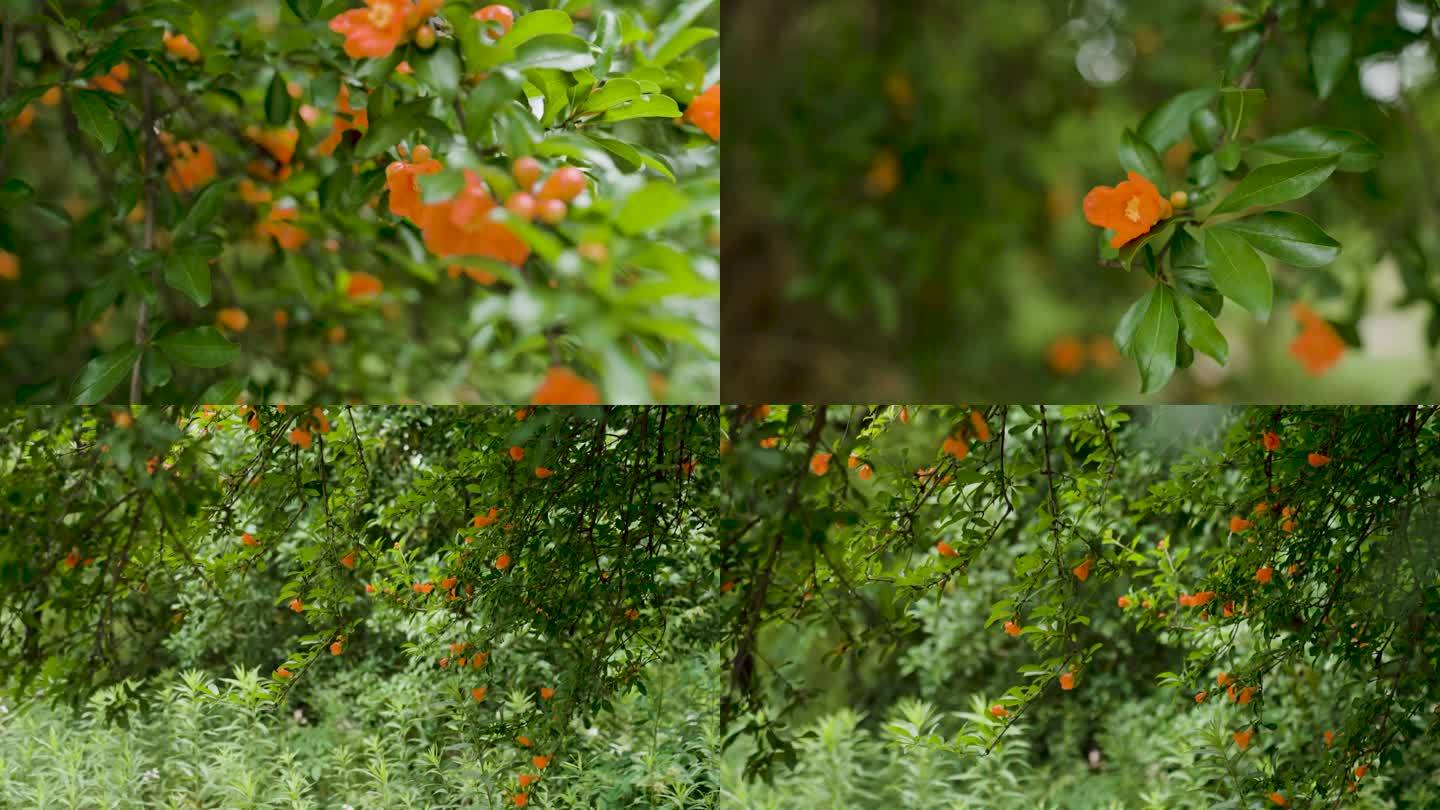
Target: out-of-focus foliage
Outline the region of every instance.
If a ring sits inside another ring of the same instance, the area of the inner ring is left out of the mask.
[[[293,756],[326,772],[312,791],[320,799],[379,789],[376,757],[402,756],[406,796],[430,795],[432,785],[482,785],[494,807],[526,792],[564,806],[703,806],[715,797],[703,728],[713,728],[715,601],[710,492],[715,486],[717,412],[712,408],[231,408],[195,410],[150,406],[139,411],[35,408],[6,410],[0,420],[0,682],[20,701],[81,706],[116,683],[128,683],[123,701],[155,729],[176,729],[181,704],[203,728],[243,721],[291,743],[267,749],[261,763]],[[373,766],[363,779],[328,753],[309,751],[334,736]],[[151,764],[173,759],[153,741],[114,732],[95,746],[131,746]],[[207,780],[162,766],[165,791],[206,790]],[[230,687],[213,696],[232,707],[210,707],[193,683],[229,677]],[[324,734],[303,733],[282,719],[289,710],[320,718]],[[23,777],[14,790],[45,789],[49,781]],[[229,739],[238,760],[259,742]],[[545,777],[529,791],[516,774]],[[178,692],[179,669],[198,671]],[[387,738],[366,749],[360,740],[373,734]]]
[[[0,16],[0,397],[13,402],[231,403],[243,393],[253,402],[524,402],[550,366],[569,368],[595,387],[562,402],[705,402],[718,394],[719,67],[718,4],[711,0],[545,0],[488,4],[437,0],[77,2],[4,1]]]
[[[730,595],[729,689],[720,707],[727,751],[723,789],[745,807],[800,807],[815,801],[907,803],[903,791],[933,784],[935,801],[985,807],[1259,807],[1274,793],[1292,805],[1430,807],[1440,796],[1436,781],[1440,635],[1429,617],[1440,607],[1440,548],[1437,544],[1440,429],[1436,408],[1207,408],[774,406],[726,411],[725,509],[719,519],[722,587]]]
[[[1132,399],[1147,382],[1154,400],[1386,402],[1428,393],[1440,320],[1433,268],[1440,266],[1440,154],[1439,9],[1430,0],[1252,0],[1242,2],[1155,3],[1126,0],[1056,0],[1021,4],[920,0],[903,9],[875,0],[836,0],[799,4],[739,0],[725,5],[732,50],[761,57],[741,59],[729,197],[734,214],[726,240],[726,400],[853,401],[858,398],[1078,402]],[[1088,190],[1124,181],[1128,169],[1146,174],[1164,195],[1186,190],[1188,207],[1154,225],[1153,255],[1117,256],[1081,209]],[[1217,215],[1229,193],[1297,159],[1319,160],[1340,153],[1339,166],[1309,172],[1310,181]],[[1249,216],[1246,223],[1285,226],[1285,245],[1217,225],[1277,204],[1294,217]],[[1338,365],[1307,368],[1296,355],[1315,358],[1314,333],[1340,350]],[[1125,312],[1141,298],[1155,306],[1143,346]],[[1243,255],[1227,263],[1204,247],[1210,232]],[[1307,326],[1313,339],[1291,350]]]

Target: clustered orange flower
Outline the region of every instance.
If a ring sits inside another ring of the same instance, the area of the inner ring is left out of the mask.
[[[685,113],[684,119],[695,125],[715,141],[720,140],[721,124],[721,85],[717,82],[700,95],[694,98]]]
[[[332,19],[329,28],[345,37],[344,50],[351,58],[382,58],[390,55],[394,49],[409,39],[426,20],[437,12],[442,0],[365,0],[367,7],[343,12]]]
[[[15,254],[0,248],[0,279],[8,281],[15,281],[19,279],[20,275],[20,263],[19,259]]]
[[[159,139],[170,160],[170,165],[165,172],[166,180],[173,192],[194,191],[215,178],[217,171],[215,156],[208,144],[188,141],[177,141],[168,133],[161,132]]]
[[[123,95],[125,91],[124,84],[130,78],[130,70],[127,64],[122,62],[115,65],[104,75],[90,79],[88,83],[89,87],[118,95]]]
[[[1292,315],[1301,325],[1301,330],[1289,347],[1289,353],[1313,376],[1323,375],[1339,362],[1346,349],[1346,345],[1332,326],[1307,304],[1303,302],[1296,302],[1292,307]]]
[[[292,224],[298,217],[298,210],[292,205],[277,205],[272,207],[266,219],[256,224],[256,231],[261,238],[273,237],[282,249],[293,251],[298,249],[308,241],[309,235],[304,229]]]
[[[292,172],[291,163],[294,156],[299,136],[298,130],[293,127],[265,129],[252,125],[245,129],[245,135],[269,154],[273,162],[263,159],[256,159],[247,164],[246,168],[249,173],[259,179],[269,182],[283,181],[289,177]]]
[[[324,156],[332,154],[339,145],[346,132],[351,131],[362,133],[368,130],[368,113],[366,109],[355,109],[350,103],[350,91],[348,85],[342,83],[337,94],[335,116],[330,134],[315,148],[315,153]]]
[[[1173,209],[1169,201],[1162,197],[1153,183],[1138,173],[1130,171],[1126,180],[1114,187],[1096,186],[1084,197],[1083,208],[1085,217],[1090,224],[1114,231],[1110,244],[1117,249],[1147,233],[1158,222],[1173,215]]]
[[[392,213],[409,219],[420,228],[427,248],[439,256],[479,256],[521,266],[530,254],[530,246],[503,223],[493,220],[490,214],[498,205],[477,173],[466,169],[464,188],[451,199],[436,203],[422,203],[417,176],[439,173],[442,164],[432,158],[430,148],[420,145],[412,151],[413,162],[397,161],[387,166],[387,185]],[[528,207],[514,205],[514,199],[530,195],[522,191],[513,195],[506,208],[527,221],[535,215],[533,200]]]
[[[1088,364],[1101,369],[1113,369],[1119,364],[1120,356],[1111,337],[1107,335],[1097,335],[1087,341],[1079,337],[1068,335],[1055,338],[1047,347],[1046,358],[1047,364],[1053,373],[1063,376],[1074,376],[1082,372]]]

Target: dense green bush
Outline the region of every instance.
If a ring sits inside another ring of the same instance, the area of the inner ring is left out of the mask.
[[[1209,408],[777,406],[727,410],[721,540],[722,577],[740,597],[729,603],[729,688],[721,706],[726,792],[757,807],[905,802],[901,794],[932,767],[956,806],[1155,807],[1273,806],[1273,795],[1294,806],[1427,807],[1440,799],[1436,662],[1440,639],[1428,617],[1440,603],[1437,544],[1440,431],[1437,408]]]

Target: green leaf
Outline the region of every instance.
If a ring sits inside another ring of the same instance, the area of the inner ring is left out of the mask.
[[[596,135],[589,135],[590,139],[623,160],[637,166],[646,166],[667,178],[672,182],[677,181],[673,171],[659,156],[649,151],[615,139],[603,137]]]
[[[569,15],[562,11],[550,9],[543,9],[524,14],[517,18],[512,28],[497,44],[502,47],[509,47],[518,50],[520,46],[538,37],[557,34],[569,34],[573,29],[573,22]]]
[[[465,176],[461,170],[452,168],[443,170],[435,174],[419,176],[417,179],[422,201],[427,204],[432,204],[452,199],[465,187]]]
[[[184,365],[201,368],[215,368],[233,361],[239,354],[239,345],[228,341],[214,326],[203,326],[167,336],[155,341],[155,345],[172,361]]]
[[[540,36],[526,42],[516,49],[516,58],[510,65],[517,69],[548,68],[566,71],[575,71],[590,67],[596,62],[589,43],[578,37],[567,34],[552,34]]]
[[[1157,251],[1166,244],[1174,231],[1176,222],[1172,220],[1158,228],[1154,228],[1149,232],[1123,246],[1119,251],[1119,259],[1124,270],[1130,271],[1134,260],[1138,256],[1143,256],[1145,246],[1153,246]]]
[[[1119,162],[1125,170],[1135,172],[1143,176],[1163,191],[1165,173],[1161,159],[1150,143],[1140,138],[1132,130],[1127,130],[1123,133],[1119,153]]]
[[[1348,25],[1336,18],[1331,18],[1322,23],[1312,35],[1309,51],[1312,75],[1314,79],[1318,95],[1322,100],[1328,97],[1345,75],[1350,65],[1352,54],[1351,35]]]
[[[1247,117],[1254,117],[1266,97],[1265,90],[1250,88],[1223,88],[1221,92],[1221,100],[1226,129],[1232,141],[1238,137]]]
[[[719,32],[713,29],[695,27],[682,30],[675,37],[656,49],[650,60],[651,64],[657,67],[664,67],[676,58],[696,45],[719,36]]]
[[[1217,93],[1214,89],[1202,88],[1184,92],[1166,101],[1150,113],[1139,125],[1138,134],[1159,152],[1165,151],[1180,141],[1188,130],[1190,118],[1195,111],[1211,103]]]
[[[1228,344],[1226,339],[1216,326],[1214,319],[1198,302],[1179,294],[1176,299],[1183,334],[1187,342],[1196,349],[1210,356],[1222,365],[1226,363],[1228,356]]]
[[[676,7],[657,29],[654,47],[657,54],[667,49],[671,43],[703,13],[713,4],[714,0],[685,0]]]
[[[198,194],[193,204],[174,230],[174,236],[178,238],[199,233],[207,227],[219,215],[220,207],[233,184],[234,180],[227,180],[210,184]]]
[[[428,54],[422,55],[414,61],[415,76],[438,95],[446,99],[454,99],[459,92],[461,76],[460,58],[454,48],[443,44],[436,47]]]
[[[473,142],[482,143],[489,140],[488,129],[496,112],[501,106],[515,97],[519,89],[518,84],[508,72],[498,71],[491,73],[488,77],[470,89],[466,94],[464,103],[466,136]]]
[[[1255,248],[1296,267],[1318,267],[1331,263],[1339,254],[1341,245],[1310,219],[1298,214],[1282,211],[1269,211],[1247,218],[1216,226],[1216,230],[1232,231],[1241,234]]]
[[[171,255],[165,266],[164,279],[171,287],[184,294],[198,306],[207,306],[211,299],[211,278],[208,260],[202,255],[182,249]]]
[[[661,95],[654,95],[648,98],[640,98],[617,107],[612,108],[605,113],[602,120],[608,123],[643,117],[679,118],[682,114],[675,100],[667,96]]]
[[[140,357],[141,349],[137,346],[132,345],[92,359],[84,366],[75,384],[74,403],[80,405],[93,405],[99,403],[123,380],[129,376],[136,360]]]
[[[1205,230],[1205,249],[1212,277],[1217,288],[1223,295],[1248,310],[1261,322],[1268,319],[1273,299],[1273,282],[1264,261],[1241,235],[1216,228]]]
[[[1175,307],[1175,298],[1168,285],[1158,284],[1132,306],[1122,318],[1114,336],[1117,347],[1125,355],[1135,360],[1142,379],[1142,393],[1150,393],[1162,387],[1174,373],[1176,365],[1176,344],[1179,333],[1179,324]]]
[[[265,113],[268,124],[279,126],[287,122],[290,118],[292,106],[292,100],[288,92],[287,84],[280,72],[276,70],[268,87],[265,99]]]
[[[1232,172],[1239,166],[1242,158],[1242,150],[1239,144],[1233,140],[1221,146],[1214,154],[1216,165],[1220,170],[1227,173]]]
[[[1303,197],[1322,184],[1334,171],[1338,161],[1335,156],[1319,158],[1301,159],[1265,165],[1251,171],[1213,211],[1211,215],[1235,212],[1254,207],[1274,205]]]
[[[690,198],[670,183],[650,182],[628,196],[614,218],[616,227],[629,236],[658,228],[690,206]]]
[[[81,130],[95,138],[107,153],[114,149],[119,135],[118,119],[113,115],[109,107],[102,98],[99,92],[86,90],[72,92],[71,99],[72,106]]]
[[[374,157],[383,153],[397,144],[408,134],[421,126],[428,115],[432,101],[425,97],[397,107],[388,115],[378,120],[371,120],[367,131],[356,146],[356,156],[362,158]]]
[[[586,114],[602,112],[619,104],[633,100],[643,94],[639,82],[626,78],[618,78],[609,81],[601,88],[593,93],[586,99],[581,107],[581,111]]]
[[[1361,172],[1371,170],[1381,159],[1381,150],[1373,141],[1354,131],[1327,127],[1305,127],[1258,141],[1251,148],[1288,158],[1306,158],[1333,155],[1340,156],[1338,170],[1348,172]]]

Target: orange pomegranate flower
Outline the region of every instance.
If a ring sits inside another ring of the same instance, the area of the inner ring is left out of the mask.
[[[848,458],[847,465],[850,469],[854,469],[860,464],[860,457],[854,453],[851,453]]]
[[[1346,345],[1332,326],[1322,318],[1309,305],[1298,301],[1292,308],[1292,314],[1301,325],[1301,331],[1289,347],[1289,353],[1313,376],[1323,375],[1339,362],[1346,349]]]
[[[1123,596],[1123,595],[1117,598],[1117,606],[1122,609],[1127,609],[1132,606],[1133,602],[1128,596]]]
[[[350,274],[346,287],[346,293],[349,298],[354,299],[370,298],[379,295],[385,287],[379,278],[371,274],[363,272],[355,272]]]
[[[1247,729],[1242,732],[1236,732],[1232,735],[1236,744],[1242,751],[1246,749],[1251,742],[1254,734],[1254,729]]]
[[[237,332],[243,331],[248,327],[249,321],[248,314],[242,309],[230,307],[219,310],[216,315],[216,321],[218,325],[227,330]]]
[[[936,544],[936,549],[941,556],[948,557],[954,557],[958,556],[958,552],[945,542],[941,541]]]
[[[353,59],[386,57],[406,39],[408,33],[406,15],[412,5],[406,0],[365,0],[367,7],[343,12],[332,19],[329,25],[331,30],[345,37],[344,50]]]
[[[1047,362],[1051,370],[1058,375],[1067,376],[1074,376],[1083,370],[1086,357],[1086,348],[1084,343],[1076,337],[1070,336],[1064,336],[1056,339],[1052,342],[1047,350]]]
[[[106,75],[89,79],[89,86],[107,92],[118,95],[123,95],[125,91],[123,83],[130,78],[130,70],[128,65],[122,62],[111,68]]]
[[[1279,449],[1281,445],[1280,437],[1275,433],[1267,430],[1262,437],[1262,444],[1267,451],[1275,451]]]
[[[77,548],[72,548],[65,560],[66,567],[72,570],[80,564],[81,560],[81,556]]]
[[[1257,516],[1267,514],[1270,508],[1268,502],[1258,502],[1253,509],[1253,513]]]
[[[303,601],[297,597],[289,601],[289,607],[293,612],[299,613],[303,611]]]
[[[994,717],[1001,718],[1009,716],[1011,712],[1001,705],[992,705],[990,708],[990,712]]]
[[[498,569],[503,571],[508,568],[511,563],[511,559],[509,555],[505,553],[503,553],[497,557],[494,562],[494,566]]]
[[[523,447],[516,445],[510,447],[508,452],[509,456],[512,460],[517,462],[523,460],[525,456],[525,451]]]
[[[182,141],[165,143],[165,149],[170,158],[170,164],[166,171],[166,180],[173,192],[194,191],[214,179],[217,172],[215,156],[208,144]]]
[[[312,437],[309,431],[297,428],[290,432],[289,437],[289,442],[296,445],[303,449],[309,449],[312,442]]]
[[[1250,521],[1238,516],[1232,516],[1229,524],[1229,528],[1232,533],[1239,533],[1248,529],[1253,525]]]
[[[978,410],[970,411],[970,421],[975,433],[977,439],[982,442],[988,442],[991,438],[991,431],[982,413]]]
[[[487,689],[484,687],[476,687],[471,689],[472,698],[477,702],[482,701],[486,694]]]
[[[1017,637],[1021,634],[1022,630],[1021,626],[1013,620],[1007,620],[1004,624],[1004,629],[1005,633],[1013,637]]]
[[[1225,618],[1230,618],[1234,616],[1234,605],[1233,601],[1228,601],[1222,607],[1222,613]]]
[[[554,697],[555,693],[554,689],[547,687],[542,687],[539,691],[541,698],[545,700],[548,700]]]
[[[242,544],[249,547],[255,547],[259,545],[259,541],[249,532],[245,532],[242,536]]]
[[[1202,690],[1197,692],[1194,698],[1196,703],[1199,704],[1204,702],[1208,695],[1208,692]]]
[[[245,129],[246,136],[264,149],[279,163],[283,166],[287,165],[292,161],[299,137],[298,130],[292,127],[272,130],[262,130],[258,127],[253,125]]]
[[[330,133],[315,149],[316,153],[323,156],[332,154],[339,145],[347,131],[365,132],[368,128],[368,112],[364,109],[355,110],[350,103],[350,91],[348,85],[342,84],[337,94],[335,119]]]
[[[947,454],[958,460],[963,460],[968,456],[969,448],[969,444],[967,440],[961,436],[955,435],[951,435],[945,439],[942,445],[942,451]]]
[[[412,586],[413,590],[422,594],[423,595],[427,595],[431,593],[434,587],[433,583],[426,581],[427,582],[417,583]]]
[[[1082,582],[1086,581],[1091,572],[1093,564],[1093,559],[1087,557],[1083,562],[1072,569],[1074,576]]]
[[[524,793],[518,793],[511,798],[516,807],[524,807],[528,805],[528,796]]]
[[[812,473],[817,476],[824,476],[828,471],[830,462],[832,457],[832,453],[816,453],[812,458],[810,462],[810,469]]]
[[[759,443],[762,448],[767,449],[773,449],[778,445],[779,437],[770,437],[761,439]]]
[[[1240,691],[1237,701],[1240,705],[1247,705],[1253,698],[1255,687],[1249,687],[1247,686],[1240,690]]]
[[[539,777],[535,775],[520,773],[517,778],[519,783],[522,787],[526,787],[539,779]]]
[[[353,549],[340,559],[340,563],[347,569],[353,569],[356,561],[356,552]]]
[[[499,508],[491,507],[486,515],[476,515],[471,522],[473,526],[482,528],[487,527],[493,524],[497,518]]]
[[[423,145],[415,147],[412,155],[414,162],[395,161],[386,168],[389,206],[392,213],[414,220],[418,220],[422,208],[417,177],[435,174],[441,171],[444,166],[430,156],[430,150]]]
[[[275,677],[282,679],[287,679],[292,677],[293,673],[285,667],[279,667],[274,672]]]
[[[1307,461],[1310,466],[1317,468],[1327,465],[1331,460],[1329,456],[1316,452],[1310,452],[1307,457]]]
[[[858,471],[859,478],[863,481],[867,481],[872,479],[874,475],[874,472],[870,465],[862,465]]]
[[[1262,584],[1268,584],[1272,581],[1274,570],[1272,566],[1266,565],[1257,569],[1255,576],[1256,581]]]
[[[1362,764],[1354,769],[1355,778],[1358,780],[1364,777],[1368,772],[1368,765],[1364,765]]]
[[[684,119],[696,126],[715,141],[720,140],[721,124],[720,108],[721,104],[721,85],[717,82],[700,95],[694,98],[685,113]]]
[[[547,768],[551,760],[551,756],[541,756],[537,755],[537,756],[532,757],[532,764],[538,769],[543,770]]]
[[[197,48],[184,33],[172,35],[168,31],[163,34],[163,43],[167,52],[181,59],[194,63],[200,61],[200,54]]]
[[[1084,215],[1090,224],[1115,231],[1110,245],[1117,249],[1145,234],[1159,221],[1174,214],[1170,203],[1160,195],[1154,184],[1138,173],[1130,171],[1126,179],[1115,187],[1097,186],[1086,195],[1083,204]]]
[[[554,471],[546,467],[541,466],[535,468],[535,474],[538,479],[545,479],[551,477]]]
[[[1284,807],[1289,805],[1283,794],[1275,790],[1274,792],[1270,793],[1268,797],[1271,802],[1276,806]]]
[[[422,230],[427,249],[439,256],[481,256],[520,266],[530,256],[530,244],[521,239],[503,223],[492,220],[489,215],[497,205],[476,172],[466,169],[466,186],[454,199],[422,206],[415,222]]]
[[[1059,676],[1059,684],[1061,689],[1067,691],[1073,690],[1075,685],[1073,672],[1065,672]]]
[[[339,641],[335,641],[330,644],[329,647],[332,656],[340,656],[343,650],[343,644]]]
[[[458,577],[450,576],[441,581],[441,586],[443,590],[452,590],[458,582]]]
[[[541,383],[532,395],[532,404],[600,404],[600,390],[592,383],[563,366],[552,366]]]
[[[1333,744],[1334,732],[1330,730],[1326,730],[1323,734],[1324,741],[1326,746],[1329,747]]]
[[[533,746],[533,742],[527,737],[522,735],[516,737],[516,741],[520,746],[528,748]]]
[[[266,220],[256,225],[257,234],[262,238],[273,237],[282,249],[293,251],[298,249],[308,241],[309,235],[304,229],[290,223],[298,218],[298,210],[290,206],[276,206],[271,209]]]
[[[19,279],[20,273],[20,265],[19,258],[14,254],[6,250],[0,249],[0,278],[9,281],[15,281]]]

